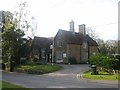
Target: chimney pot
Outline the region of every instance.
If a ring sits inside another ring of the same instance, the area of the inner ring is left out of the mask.
[[[70,25],[70,31],[73,32],[74,32],[74,22],[75,21],[71,20]]]
[[[86,33],[86,31],[85,24],[81,24],[80,26],[79,24],[79,33],[83,34],[84,36]]]

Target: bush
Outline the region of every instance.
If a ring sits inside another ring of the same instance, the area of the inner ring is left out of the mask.
[[[115,57],[120,60],[120,55],[116,55]]]
[[[73,64],[77,64],[76,58],[74,57],[69,57],[68,59],[68,63]]]
[[[101,66],[107,69],[111,69],[111,62],[113,59],[108,56],[103,56],[102,59]]]
[[[96,64],[94,65],[101,66],[102,62],[102,55],[100,54],[94,54],[96,55],[92,55],[90,58],[90,64],[92,65]]]
[[[114,58],[111,63],[112,63],[112,66],[111,66],[113,69],[120,70],[120,55],[116,55],[114,56],[110,56]]]
[[[34,62],[28,61],[24,64],[22,65],[37,65],[37,62]]]
[[[119,65],[120,65],[119,59],[117,59],[117,58],[106,55],[98,54],[94,54],[96,55],[92,55],[90,58],[90,63],[91,65],[94,64],[100,67],[102,67],[108,69],[117,69],[117,71],[120,67]]]

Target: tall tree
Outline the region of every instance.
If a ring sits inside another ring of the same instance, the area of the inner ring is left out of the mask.
[[[96,31],[91,28],[87,28],[86,31],[86,32],[90,37],[96,41],[98,38],[99,40],[99,35]]]
[[[22,36],[26,35],[24,33],[24,32],[19,29],[16,29],[16,23],[15,23],[13,18],[13,14],[7,11],[8,12],[4,12],[5,19],[3,20],[5,20],[4,23],[4,32],[2,32],[2,49],[3,53],[2,53],[4,57],[3,59],[5,60],[9,60],[9,58],[10,56],[15,57],[16,57],[17,52],[18,54],[18,48],[19,50],[18,46],[19,48],[22,43],[23,43]]]
[[[4,61],[8,61],[11,55],[11,57],[14,57],[12,58],[18,65],[20,62],[20,57],[23,56],[27,56],[28,52],[29,53],[31,42],[32,41],[31,38],[33,38],[36,30],[37,28],[37,23],[35,18],[29,16],[29,11],[25,8],[27,8],[27,3],[25,2],[21,2],[18,6],[18,7],[15,13],[14,14],[8,11],[3,13],[4,15],[3,14],[4,18],[3,21],[4,27],[4,31],[2,33],[2,49],[3,53],[2,53],[4,57]],[[24,35],[25,37],[25,35],[29,37],[27,39],[23,38]]]
[[[31,16],[30,15],[30,11],[28,9],[28,3],[26,2],[20,2],[20,4],[18,4],[17,9],[18,10],[16,10],[14,15],[17,20],[16,19],[17,24],[17,28],[25,32],[25,37],[27,37],[28,38],[30,42],[29,41],[30,46],[29,44],[30,48],[30,53],[32,54],[30,54],[32,57],[33,53],[33,49],[32,42],[33,40],[32,39],[34,38],[36,30],[37,30],[37,22],[35,17]]]
[[[108,40],[107,39],[106,44],[109,50],[108,51],[109,54],[113,54],[117,53],[118,46],[118,42],[115,40]]]
[[[35,18],[36,17],[30,16],[30,11],[26,8],[28,8],[28,3],[26,2],[20,2],[17,7],[17,10],[16,10],[14,15],[17,20],[16,19],[17,27],[17,28],[23,30],[27,36],[33,38],[37,29],[37,22]]]
[[[105,41],[101,39],[98,39],[96,40],[99,46],[100,52],[103,54],[113,54],[120,53],[118,51],[120,50],[118,50],[120,46],[119,47],[119,42],[116,40],[109,40]]]

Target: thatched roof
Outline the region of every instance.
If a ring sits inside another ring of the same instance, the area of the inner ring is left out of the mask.
[[[62,36],[64,40],[69,44],[74,44],[81,45],[84,41],[86,39],[88,43],[89,46],[98,46],[98,43],[97,45],[96,41],[93,40],[89,35],[85,35],[85,36],[82,34],[75,32],[67,31],[63,30],[59,30],[57,34],[55,38],[60,35],[57,35],[60,34],[61,38]]]

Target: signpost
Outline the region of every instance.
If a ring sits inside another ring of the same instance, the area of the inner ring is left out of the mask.
[[[53,59],[54,54],[53,45],[50,45],[50,49],[52,50],[52,62],[51,62],[53,66],[53,61],[54,57]]]

